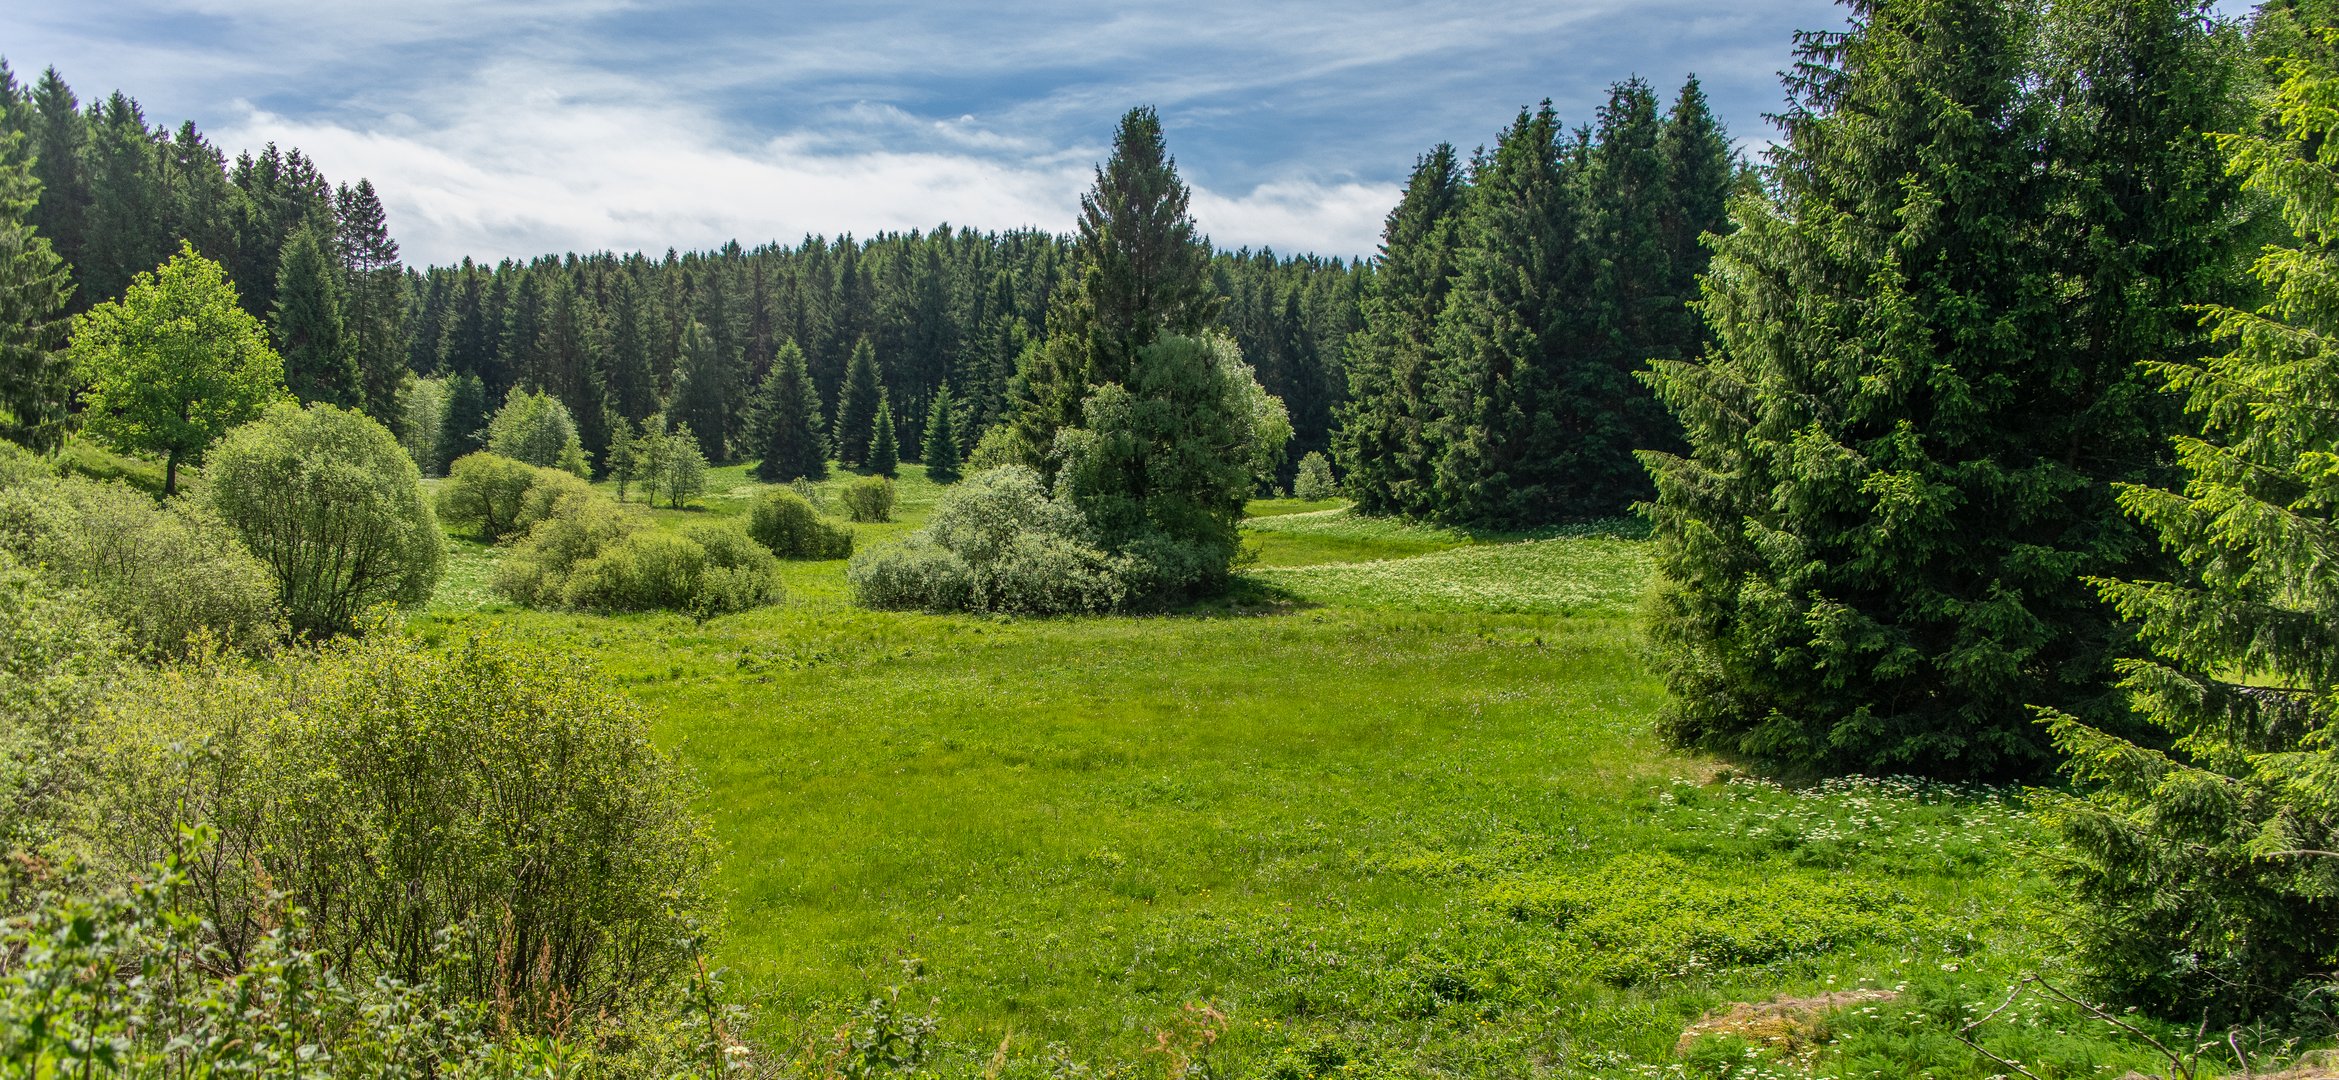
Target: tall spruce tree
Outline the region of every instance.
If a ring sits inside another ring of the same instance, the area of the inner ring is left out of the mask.
[[[755,476],[768,484],[798,479],[824,479],[828,474],[826,441],[821,430],[819,402],[804,352],[791,340],[780,344],[757,395],[751,415],[753,447],[760,457]]]
[[[632,274],[620,271],[614,278],[610,293],[609,315],[610,345],[607,370],[608,392],[612,407],[628,421],[636,424],[659,410],[656,373],[652,365],[652,313],[648,311],[642,289]]]
[[[389,234],[385,211],[371,182],[361,178],[354,187],[344,185],[336,194],[339,258],[345,282],[345,311],[350,348],[360,374],[359,403],[367,414],[388,425],[397,414],[397,394],[408,372],[403,323],[407,305],[398,245]]]
[[[848,465],[859,465],[865,461],[873,432],[875,419],[884,390],[873,347],[864,337],[853,348],[839,392],[835,413],[834,442],[839,460]]]
[[[447,402],[439,444],[438,461],[449,464],[463,456],[481,449],[485,446],[485,430],[491,415],[490,399],[484,382],[475,373],[459,372],[448,377]]]
[[[1153,108],[1130,109],[1118,125],[1110,158],[1096,170],[1094,187],[1084,195],[1073,256],[1078,272],[1072,286],[1059,291],[1048,321],[1048,340],[1018,377],[1018,398],[1011,423],[1015,452],[1027,462],[1051,472],[1055,432],[1082,423],[1082,403],[1095,386],[1128,381],[1139,351],[1164,334],[1196,336],[1209,321],[1219,301],[1208,277],[1209,247],[1189,212],[1190,192],[1178,175]]]
[[[345,406],[355,404],[360,395],[360,373],[346,337],[339,275],[327,251],[328,241],[316,228],[304,228],[292,234],[279,261],[280,270],[270,322],[288,387],[304,402],[324,402]]]
[[[73,91],[54,67],[47,68],[28,98],[32,113],[29,146],[32,176],[39,184],[39,199],[31,215],[30,223],[77,276],[86,253],[89,218],[93,196],[86,171],[86,148],[89,138],[88,125]],[[69,303],[73,310],[81,310],[109,298],[80,289]]]
[[[722,437],[730,404],[727,397],[731,378],[737,366],[733,359],[724,355],[724,346],[704,324],[694,320],[686,326],[681,347],[681,365],[676,374],[671,415],[676,424],[696,431],[697,444],[710,460],[726,463],[735,451]]]
[[[920,458],[929,479],[945,483],[958,479],[963,459],[958,432],[958,407],[947,383],[940,387],[932,400],[923,433]]]
[[[44,452],[55,447],[66,434],[71,374],[64,347],[69,324],[63,315],[73,289],[67,267],[30,222],[41,193],[28,159],[27,136],[18,126],[24,104],[0,105],[0,437]]]
[[[1548,102],[1535,111],[1523,110],[1473,177],[1474,195],[1464,222],[1456,276],[1437,330],[1438,367],[1433,375],[1434,508],[1440,518],[1505,526],[1606,514],[1611,507],[1588,499],[1587,480],[1608,474],[1601,374],[1583,362],[1593,267],[1579,239],[1582,224],[1581,159]]]
[[[161,133],[149,129],[138,103],[117,90],[91,110],[88,121],[89,139],[84,151],[90,198],[85,217],[86,239],[75,273],[82,288],[101,300],[119,295],[137,273],[157,266],[174,252],[178,238],[167,235],[168,203],[160,167],[163,160]]]
[[[1738,186],[1742,167],[1725,130],[1714,114],[1698,80],[1693,76],[1683,84],[1668,114],[1659,145],[1667,178],[1667,197],[1661,212],[1660,229],[1667,262],[1663,293],[1652,302],[1651,346],[1646,357],[1660,359],[1687,359],[1697,356],[1707,344],[1705,325],[1693,306],[1698,297],[1698,279],[1707,269],[1711,253],[1702,240],[1705,235],[1724,236],[1730,231],[1730,201]],[[1667,417],[1665,430],[1678,441],[1678,426]]]
[[[1644,455],[1658,487],[1654,518],[1662,584],[1652,630],[1658,665],[1674,695],[1665,726],[1675,739],[1806,767],[1996,776],[2036,773],[2054,758],[2026,706],[2050,706],[2107,726],[2121,723],[2110,681],[2129,632],[2080,582],[2087,575],[2128,576],[2157,557],[2112,503],[2112,482],[2142,478],[2162,432],[2151,408],[2132,409],[2139,349],[2182,348],[2195,336],[2181,312],[2228,254],[2213,227],[2230,205],[2200,146],[2216,111],[2189,92],[2207,49],[2166,47],[2210,33],[2199,20],[2132,18],[2158,0],[2056,5],[2043,29],[2028,9],[1990,0],[1893,0],[1861,6],[1848,34],[1805,36],[1774,172],[1777,197],[1740,199],[1737,232],[1720,243],[1702,302],[1716,341],[1700,362],[1659,361],[1650,381],[1688,431],[1689,453]],[[2124,130],[2073,142],[2033,58],[2052,55],[2101,16],[2113,45],[2083,63],[2125,107],[2096,118]],[[2146,158],[2121,167],[2126,205],[2085,196],[2109,145]],[[2135,265],[2080,257],[2100,244],[2134,242],[2153,250],[2155,289]]]
[[[877,475],[891,477],[897,475],[900,457],[899,443],[888,394],[881,392],[865,462],[866,470]]]
[[[1335,451],[1351,497],[1367,512],[1426,515],[1434,508],[1434,453],[1428,431],[1435,414],[1429,397],[1437,320],[1445,305],[1454,272],[1456,226],[1469,192],[1453,147],[1442,143],[1418,160],[1399,203],[1385,222],[1380,261],[1362,304],[1364,325],[1349,342],[1346,360],[1348,394],[1335,435]]]

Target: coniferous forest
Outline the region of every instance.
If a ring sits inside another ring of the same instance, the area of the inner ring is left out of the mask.
[[[283,146],[237,147],[0,61],[0,1077],[303,1075],[485,1077],[1113,1077],[2292,1078],[2339,1075],[2339,209],[2339,10],[2319,0],[1845,0],[1839,25],[1775,42],[1784,84],[1758,130],[1733,130],[1719,80],[1622,72],[1591,100],[1480,103],[1507,124],[1424,138],[1367,253],[1225,246],[1181,137],[1226,115],[1125,102],[1063,230],[983,224],[417,263],[398,244],[400,192]]]

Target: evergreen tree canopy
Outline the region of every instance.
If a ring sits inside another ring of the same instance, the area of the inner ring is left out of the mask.
[[[704,324],[693,320],[684,330],[681,347],[681,365],[675,376],[672,411],[673,418],[680,425],[702,433],[697,444],[713,461],[730,461],[730,448],[721,440],[730,404],[727,392],[735,363],[724,355],[723,341]]]
[[[2119,502],[2179,554],[2183,572],[2158,579],[2099,580],[2105,599],[2138,624],[2154,655],[2126,666],[2123,684],[2135,708],[2176,738],[2171,752],[2147,749],[2068,713],[2051,712],[2053,736],[2092,795],[2057,799],[2056,816],[2072,856],[2062,867],[2080,959],[2101,990],[2180,1022],[2228,1023],[2272,1017],[2326,983],[2339,931],[2339,761],[2339,515],[2330,463],[2339,459],[2339,355],[2328,343],[2339,328],[2339,210],[2327,194],[2339,183],[2339,117],[2330,108],[2339,80],[2330,52],[2314,48],[2288,60],[2267,135],[2225,137],[2235,171],[2277,203],[2296,236],[2293,247],[2270,250],[2255,265],[2268,302],[2255,311],[2219,308],[2210,316],[2215,335],[2230,351],[2205,363],[2152,363],[2204,428],[2175,442],[2185,477],[2180,490],[2125,484]],[[2165,21],[2190,9],[2137,5],[2136,14]]]
[[[288,240],[281,258],[271,325],[290,389],[304,402],[320,401],[345,406],[356,404],[361,394],[359,369],[345,336],[339,275],[329,259],[325,238],[312,228],[301,228]]]
[[[100,304],[76,319],[69,352],[77,374],[87,380],[83,418],[88,433],[122,452],[162,454],[165,462],[164,495],[175,493],[180,464],[200,461],[205,451],[227,430],[252,419],[285,396],[283,361],[269,346],[261,325],[238,305],[236,292],[219,265],[198,255],[188,246],[156,271],[140,274],[120,300]]]
[[[963,457],[959,444],[957,414],[959,410],[948,385],[944,384],[933,398],[924,430],[920,458],[929,479],[946,484],[959,478]]]
[[[345,185],[337,190],[338,252],[346,282],[345,299],[346,326],[351,352],[360,374],[360,401],[366,413],[386,423],[397,413],[397,392],[408,370],[404,323],[406,294],[397,243],[390,236],[383,207],[370,181],[361,178],[354,187]]]
[[[2036,773],[2054,757],[2025,706],[2052,706],[2103,724],[2119,724],[2112,666],[2127,647],[2128,629],[2079,582],[2084,575],[2143,576],[2160,559],[2112,503],[2113,482],[2147,479],[2166,431],[2140,383],[2138,361],[2198,347],[2183,305],[2211,300],[2233,257],[2219,228],[2231,195],[2201,133],[2224,126],[2226,52],[2194,8],[2151,0],[2091,0],[2034,9],[1988,0],[1893,0],[1863,6],[1849,34],[1808,36],[1774,171],[1777,197],[1740,199],[1737,232],[1720,242],[1702,303],[1716,340],[1700,362],[1659,361],[1650,382],[1688,431],[1688,454],[1645,454],[1659,490],[1653,511],[1662,588],[1651,634],[1674,700],[1667,727],[1675,739],[1807,767],[1904,770],[1970,776]],[[2095,97],[2067,97],[2059,90],[2082,83]]]
[[[447,401],[439,444],[438,461],[450,463],[485,447],[485,430],[490,416],[489,401],[484,383],[476,374],[460,373],[448,376]]]
[[[821,480],[828,475],[826,441],[821,430],[819,401],[803,351],[792,341],[782,342],[757,394],[751,431],[761,458],[756,470],[757,478],[769,484],[799,479]]]
[[[870,472],[890,478],[897,475],[899,462],[899,444],[888,395],[881,393],[865,463]]]
[[[68,271],[49,243],[30,222],[39,200],[39,184],[27,159],[25,133],[9,129],[22,105],[0,105],[0,196],[0,437],[39,450],[51,449],[61,441],[66,431],[71,377],[64,350],[68,322],[61,316],[72,292]]]
[[[866,461],[884,388],[872,345],[864,337],[853,348],[839,392],[835,414],[834,440],[839,460],[849,465],[858,465]]]
[[[1351,495],[1365,512],[1428,515],[1435,507],[1427,428],[1435,416],[1429,397],[1429,377],[1435,365],[1434,335],[1454,273],[1456,226],[1469,192],[1452,145],[1441,144],[1418,160],[1399,203],[1386,218],[1380,259],[1362,306],[1364,326],[1350,341],[1346,360],[1349,400],[1343,408],[1335,446]]]

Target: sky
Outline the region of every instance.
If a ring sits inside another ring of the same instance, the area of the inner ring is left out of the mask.
[[[1637,74],[1667,99],[1694,73],[1742,147],[1767,144],[1795,29],[1839,29],[1842,10],[1827,0],[1461,0],[1457,2],[1075,2],[637,3],[624,0],[240,0],[0,0],[0,52],[24,80],[53,64],[86,102],[118,88],[141,101],[151,124],[192,120],[230,154],[272,142],[306,151],[333,181],[373,180],[410,264],[580,251],[691,248],[950,225],[1068,231],[1119,115],[1136,104],[1157,107],[1201,225],[1219,247],[1367,256],[1416,156],[1442,140],[1467,150],[1489,142],[1521,107],[1549,98],[1570,123],[1590,122],[1612,83]]]

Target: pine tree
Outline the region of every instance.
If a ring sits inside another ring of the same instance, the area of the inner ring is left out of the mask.
[[[1364,325],[1349,345],[1346,366],[1350,394],[1335,435],[1335,450],[1351,496],[1365,512],[1427,515],[1434,507],[1434,447],[1428,436],[1434,414],[1429,378],[1435,367],[1434,333],[1453,279],[1456,254],[1456,227],[1469,193],[1452,146],[1441,144],[1419,159],[1400,201],[1385,223],[1379,264],[1362,305]]]
[[[882,379],[871,343],[865,337],[854,346],[839,393],[835,414],[834,441],[839,461],[850,466],[865,462],[883,389]]]
[[[396,414],[396,395],[408,372],[403,327],[406,305],[398,245],[390,236],[383,207],[370,181],[362,179],[353,187],[344,185],[336,194],[339,260],[346,282],[345,305],[351,350],[360,374],[359,402],[367,413],[386,423]]]
[[[1910,770],[1971,777],[2033,774],[2054,759],[2026,705],[2050,706],[2101,724],[2122,724],[2110,686],[2128,631],[2078,580],[2087,575],[2136,576],[2159,559],[2112,503],[2112,483],[2144,478],[2162,431],[2136,391],[2138,360],[2189,344],[2183,304],[2216,298],[2200,286],[2230,256],[2216,226],[2232,203],[2199,135],[2218,114],[2188,89],[2218,80],[2201,68],[2199,20],[2135,18],[2152,0],[2059,5],[2039,39],[2022,13],[1990,0],[1895,0],[1865,7],[1847,36],[1808,36],[1773,175],[1777,197],[1740,199],[1737,232],[1720,242],[1702,303],[1716,341],[1700,362],[1657,362],[1651,383],[1688,431],[1687,455],[1649,454],[1661,589],[1651,629],[1658,665],[1673,693],[1666,729],[1677,740],[1804,767]],[[2132,107],[2059,126],[2054,113],[2073,106],[2030,90],[2056,80],[2025,62],[2105,31],[2127,42],[2082,65],[2125,82],[2102,87]],[[2124,166],[2126,208],[2084,197],[2102,164],[2096,135],[2074,144],[2072,127],[2120,128],[2110,141],[2158,160]],[[2154,273],[2081,259],[2089,251],[2131,243],[2152,252]]]
[[[490,399],[484,383],[475,373],[459,372],[448,377],[446,414],[440,439],[439,461],[448,464],[485,446],[485,427],[490,417]]]
[[[782,342],[758,392],[751,415],[753,444],[761,457],[755,475],[766,484],[801,479],[823,480],[828,474],[826,440],[821,430],[819,403],[803,351],[792,341]]]
[[[869,472],[890,478],[898,474],[899,446],[888,395],[881,391],[865,464]]]
[[[1050,468],[1056,431],[1081,425],[1081,404],[1096,385],[1128,381],[1140,350],[1164,334],[1191,336],[1202,332],[1218,304],[1209,280],[1209,247],[1189,212],[1190,192],[1179,177],[1155,111],[1143,107],[1130,110],[1119,123],[1109,161],[1097,169],[1093,188],[1084,195],[1073,259],[1080,270],[1072,287],[1060,291],[1049,317],[1047,342],[1019,375],[1019,394],[1012,420],[1014,442],[1026,463]]]
[[[924,430],[920,458],[929,479],[943,484],[959,479],[963,456],[959,443],[956,415],[958,410],[947,383],[939,388],[932,401]]]
[[[305,228],[293,234],[281,258],[270,325],[283,362],[287,385],[304,402],[324,402],[345,406],[353,404],[360,395],[360,374],[346,339],[338,275],[327,253],[326,240],[316,229]]]
[[[722,346],[703,324],[693,321],[686,327],[682,343],[681,365],[675,376],[672,415],[679,424],[707,434],[699,437],[702,450],[718,461],[731,461],[732,448],[719,440],[727,407],[726,390],[734,363],[722,354]]]
[[[1566,133],[1547,101],[1538,111],[1522,111],[1477,172],[1470,211],[1464,221],[1456,276],[1437,330],[1438,367],[1433,373],[1431,441],[1439,448],[1434,467],[1434,513],[1448,520],[1508,527],[1603,515],[1611,508],[1585,500],[1584,479],[1609,470],[1598,379],[1583,361],[1592,267],[1578,238],[1582,227],[1581,160],[1563,141]]]
[[[0,437],[41,451],[55,448],[67,431],[71,370],[63,350],[69,323],[63,316],[72,288],[67,267],[30,222],[41,193],[27,158],[27,136],[15,126],[23,104],[0,106],[0,198]]]

